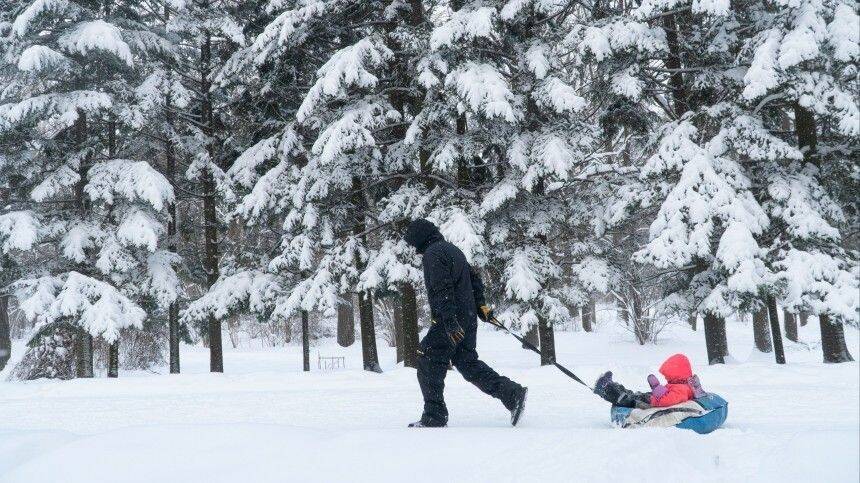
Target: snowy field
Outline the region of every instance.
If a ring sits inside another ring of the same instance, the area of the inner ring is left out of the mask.
[[[0,382],[0,480],[4,482],[330,482],[351,481],[432,482],[583,481],[787,481],[856,482],[860,476],[860,380],[857,363],[828,366],[821,363],[816,322],[800,329],[805,344],[787,343],[788,366],[777,367],[770,357],[752,353],[752,328],[738,323],[729,326],[729,341],[734,360],[726,366],[706,367],[703,335],[678,326],[655,346],[638,347],[626,333],[556,333],[559,360],[589,381],[610,367],[618,380],[640,388],[666,355],[683,350],[691,357],[706,389],[721,394],[731,403],[725,428],[706,436],[675,429],[621,430],[608,424],[609,406],[550,367],[537,368],[537,357],[500,332],[480,332],[478,350],[494,368],[530,387],[528,406],[520,427],[511,428],[503,407],[471,387],[457,373],[449,373],[446,394],[451,414],[449,429],[410,430],[404,426],[420,414],[421,401],[413,370],[393,366],[394,352],[379,341],[384,374],[371,374],[358,370],[361,364],[359,344],[345,350],[328,341],[312,348],[313,372],[301,373],[300,347],[227,349],[224,374],[208,374],[208,351],[199,347],[182,348],[183,375],[121,373],[120,378],[66,381]],[[322,371],[316,369],[316,354],[346,356],[346,370]],[[846,328],[852,355],[858,357],[858,331]]]

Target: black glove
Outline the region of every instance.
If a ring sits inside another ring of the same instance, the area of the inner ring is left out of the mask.
[[[488,322],[495,317],[494,312],[488,305],[483,305],[479,307],[478,316],[482,321]]]
[[[456,321],[452,321],[449,323],[445,324],[444,328],[447,335],[452,344],[455,346],[463,340],[465,336],[464,330],[462,328]]]

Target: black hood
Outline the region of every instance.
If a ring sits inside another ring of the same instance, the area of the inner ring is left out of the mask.
[[[438,228],[431,222],[425,219],[414,219],[408,226],[404,238],[406,242],[417,250],[419,254],[423,254],[427,247],[434,242],[444,240]]]

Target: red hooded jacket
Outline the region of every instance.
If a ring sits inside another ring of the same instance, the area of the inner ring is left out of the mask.
[[[666,386],[668,390],[662,397],[656,398],[653,394],[651,397],[651,405],[657,407],[667,407],[694,399],[694,392],[688,381],[693,375],[690,361],[684,354],[675,354],[667,359],[660,367],[659,372],[666,378],[667,382]]]

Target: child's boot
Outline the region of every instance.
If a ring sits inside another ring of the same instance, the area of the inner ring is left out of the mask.
[[[702,388],[700,381],[697,375],[692,375],[688,380],[688,384],[692,389],[694,394],[694,398],[700,398],[706,396],[707,394]]]

